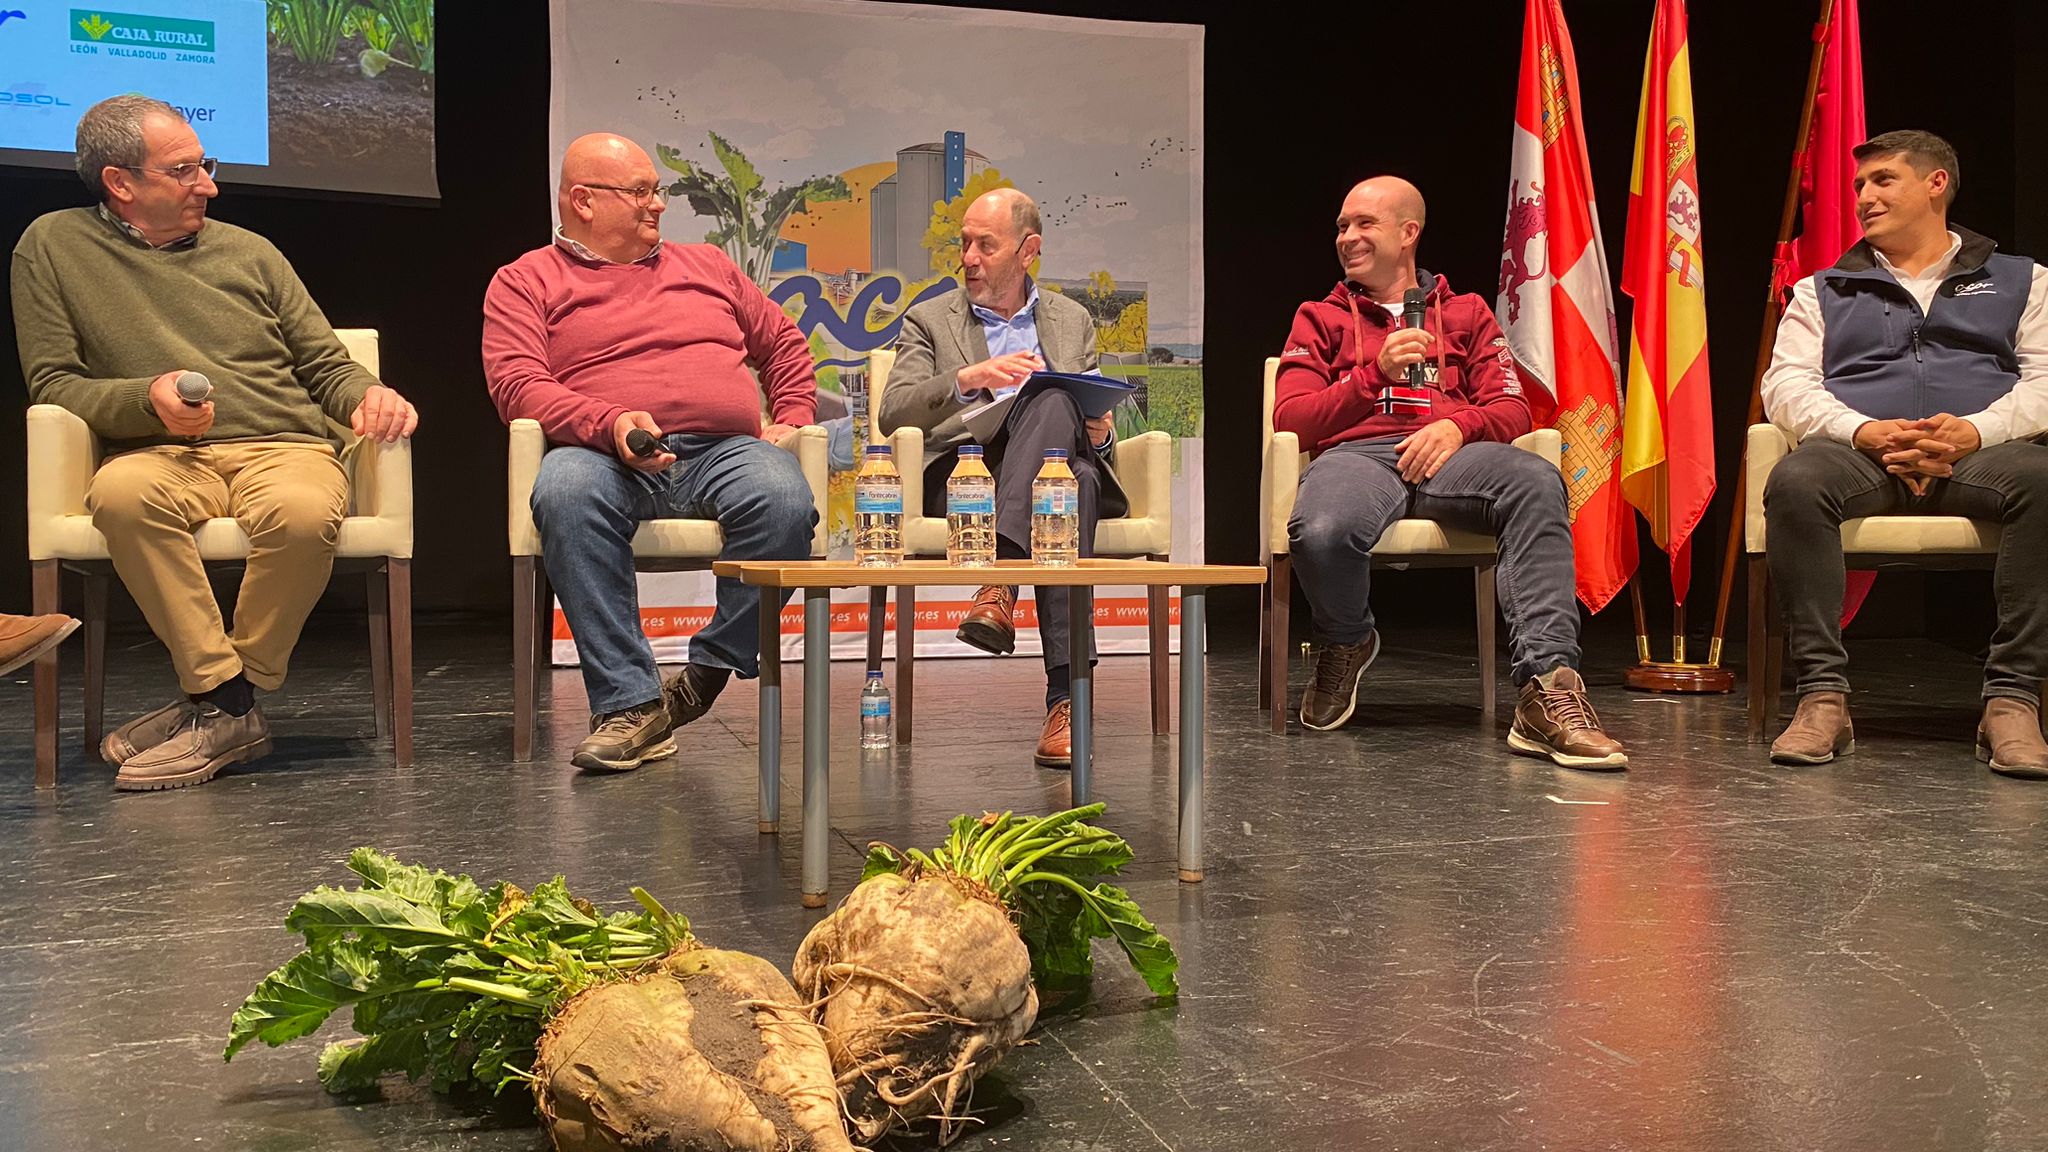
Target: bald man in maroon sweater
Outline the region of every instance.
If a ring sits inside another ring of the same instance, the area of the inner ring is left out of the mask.
[[[528,253],[496,273],[486,295],[483,353],[490,393],[503,420],[536,419],[552,445],[542,462],[531,501],[547,571],[576,639],[592,717],[592,733],[573,753],[572,764],[589,771],[625,771],[675,752],[672,730],[704,715],[731,674],[758,674],[758,601],[738,581],[719,579],[715,616],[692,639],[688,666],[664,685],[641,627],[631,540],[641,520],[672,517],[718,520],[726,559],[790,559],[807,557],[817,516],[809,489],[794,457],[779,446],[814,418],[816,385],[807,343],[787,316],[714,245],[666,243],[658,231],[667,193],[645,151],[617,135],[593,134],[574,140],[564,157],[558,194],[559,225],[552,244]],[[655,451],[636,455],[627,438],[637,430],[655,437]],[[760,413],[763,388],[772,417],[764,428]]]

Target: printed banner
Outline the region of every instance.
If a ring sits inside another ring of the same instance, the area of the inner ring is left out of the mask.
[[[1158,429],[1173,437],[1172,560],[1202,560],[1202,32],[1201,28],[839,0],[552,0],[551,204],[563,148],[584,132],[615,131],[642,144],[672,188],[662,232],[671,241],[718,243],[800,326],[818,363],[818,421],[830,431],[833,457],[828,522],[831,555],[851,557],[853,468],[867,437],[866,354],[891,345],[910,305],[957,289],[959,222],[967,204],[993,187],[1016,186],[1039,202],[1045,233],[1037,283],[1083,304],[1094,318],[1102,371],[1136,384],[1135,400],[1114,413],[1120,440]],[[641,575],[642,624],[662,662],[680,661],[715,604],[708,572]],[[1146,651],[1144,590],[1107,586],[1096,591],[1099,649],[1107,654]],[[918,655],[974,655],[952,637],[973,589],[920,588],[916,626]],[[864,656],[868,598],[864,589],[835,592],[834,657]],[[1018,652],[1040,651],[1029,592],[1018,604]],[[801,609],[783,612],[784,656],[801,651]],[[556,612],[555,659],[574,663],[574,642]]]

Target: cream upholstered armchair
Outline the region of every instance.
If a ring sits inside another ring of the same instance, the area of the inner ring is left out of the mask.
[[[335,570],[367,573],[373,692],[378,735],[392,737],[398,766],[412,762],[412,606],[413,496],[410,440],[386,444],[354,437],[345,426],[329,424],[344,445],[342,459],[350,480],[350,503],[337,540]],[[102,455],[97,438],[81,419],[57,405],[33,405],[28,411],[28,528],[35,612],[60,611],[62,569],[78,572],[84,577],[85,693],[84,746],[96,751],[103,730],[107,596],[113,571],[104,539],[85,511],[85,494]],[[37,662],[34,677],[37,787],[56,784],[58,711],[58,655],[54,651]],[[217,517],[200,525],[195,534],[202,559],[211,565],[237,564],[247,559],[250,541],[235,519]],[[378,332],[371,329],[339,329],[335,331],[352,358],[375,374],[380,368]]]
[[[1093,554],[1106,558],[1167,560],[1171,546],[1171,436],[1156,429],[1116,444],[1114,469],[1130,504],[1126,516],[1098,520]],[[896,356],[892,350],[870,352],[867,385],[870,443],[889,443],[903,482],[905,556],[915,558],[945,558],[948,532],[945,517],[924,516],[924,430],[906,426],[887,436],[881,435],[878,412]],[[1169,588],[1148,588],[1147,616],[1152,730],[1157,735],[1170,729]],[[898,589],[895,707],[898,743],[910,744],[913,732],[915,588],[905,586]],[[880,667],[887,589],[878,587],[870,592],[868,667]]]
[[[517,418],[509,425],[508,490],[508,534],[513,565],[514,633],[514,760],[529,762],[538,723],[538,690],[550,664],[553,610],[538,531],[531,513],[531,495],[548,445],[538,421]],[[640,523],[632,542],[637,571],[684,571],[708,569],[724,548],[723,532],[716,520],[665,518]],[[784,447],[797,457],[819,515],[810,550],[813,557],[822,557],[826,530],[824,515],[828,460],[825,429],[815,424],[803,427]],[[763,648],[761,660],[779,659],[781,653]]]
[[[1779,714],[1784,636],[1782,621],[1773,595],[1766,556],[1764,493],[1772,469],[1792,450],[1789,440],[1778,427],[1764,422],[1748,428],[1745,455],[1745,549],[1748,559],[1748,673],[1747,729],[1750,740],[1762,738],[1767,722]],[[1984,567],[1994,562],[2001,542],[2001,527],[1996,523],[1952,516],[1920,515],[1889,515],[1847,519],[1841,525],[1843,554],[1850,568],[1903,567]]]
[[[1295,433],[1274,431],[1273,415],[1278,358],[1267,358],[1264,368],[1260,539],[1271,577],[1265,584],[1261,631],[1259,705],[1270,710],[1272,732],[1284,732],[1288,713],[1288,641],[1291,592],[1291,553],[1288,529],[1306,456]],[[1490,718],[1494,714],[1497,681],[1495,569],[1498,543],[1493,536],[1448,527],[1433,520],[1405,518],[1392,523],[1372,550],[1374,564],[1396,569],[1411,567],[1473,567],[1482,713]],[[1559,465],[1562,439],[1555,429],[1539,429],[1516,439],[1514,445]]]

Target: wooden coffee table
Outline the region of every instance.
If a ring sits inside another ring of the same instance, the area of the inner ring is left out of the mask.
[[[802,899],[806,907],[824,907],[828,893],[828,788],[830,692],[830,592],[839,587],[979,586],[995,582],[1028,586],[1071,586],[1070,621],[1073,636],[1086,635],[1093,613],[1093,588],[1098,585],[1178,586],[1182,589],[1178,878],[1190,884],[1202,880],[1201,808],[1205,712],[1205,593],[1209,586],[1263,584],[1266,569],[1256,566],[1192,565],[1140,560],[1085,559],[1070,567],[1045,567],[1025,561],[999,561],[994,568],[961,568],[936,560],[908,560],[895,568],[861,567],[847,560],[717,561],[713,572],[761,589],[760,667],[759,828],[765,835],[779,832],[781,715],[780,604],[784,590],[801,590],[804,598],[803,840]],[[1072,729],[1071,795],[1075,806],[1089,803],[1092,778],[1092,670],[1083,659],[1071,667]]]

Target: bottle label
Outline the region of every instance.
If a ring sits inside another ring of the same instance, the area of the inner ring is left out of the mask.
[[[877,698],[871,699],[865,698],[860,701],[860,714],[863,718],[878,717],[888,717],[890,713],[890,702],[884,698]]]
[[[949,494],[947,502],[948,515],[994,515],[994,506],[993,495],[977,496],[965,496]]]
[[[1035,515],[1076,515],[1078,510],[1078,493],[1072,489],[1060,488],[1047,488],[1034,493],[1033,510]]]
[[[857,515],[901,515],[903,507],[901,493],[899,489],[892,494],[856,492],[855,509]]]

